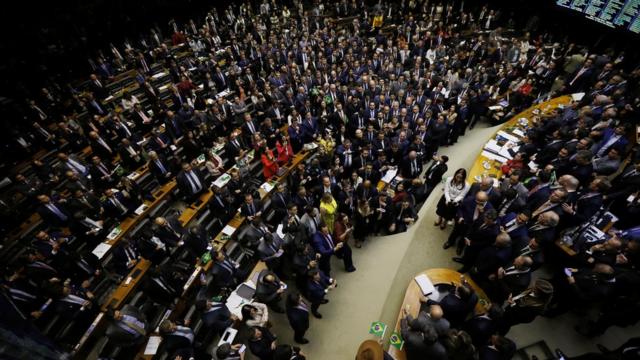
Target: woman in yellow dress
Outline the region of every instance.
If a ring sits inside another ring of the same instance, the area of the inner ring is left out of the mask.
[[[320,203],[320,210],[321,220],[327,225],[329,229],[334,229],[334,224],[335,218],[337,211],[337,204],[333,197],[330,193],[325,193],[322,197]]]

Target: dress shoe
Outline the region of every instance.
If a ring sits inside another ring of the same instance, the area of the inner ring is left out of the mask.
[[[353,267],[350,267],[346,269],[345,270],[350,273],[351,272],[355,272],[356,270],[356,268],[352,266]]]
[[[317,318],[320,319],[322,318],[322,315],[318,312],[313,312],[312,315]]]
[[[462,257],[456,256],[457,257],[453,257],[452,260],[458,263],[463,263],[463,259]]]
[[[447,242],[443,244],[443,249],[447,249],[451,247],[451,244],[450,244]]]
[[[603,345],[601,344],[596,344],[596,346],[601,353],[606,354],[610,353],[611,351]]]
[[[556,348],[555,351],[555,353],[558,359],[561,360],[567,359],[567,356],[558,348]]]
[[[309,343],[309,340],[305,338],[298,340],[296,338],[295,342],[296,340],[296,343],[301,344],[305,344]]]
[[[461,247],[457,247],[456,250],[456,255],[461,255],[463,251],[463,248]]]
[[[327,299],[323,299],[321,302],[321,304],[326,304],[330,301]]]

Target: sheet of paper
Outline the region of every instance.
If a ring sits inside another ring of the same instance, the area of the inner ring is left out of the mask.
[[[538,165],[533,161],[531,161],[527,164],[530,169],[535,171],[536,170],[538,169]]]
[[[98,259],[102,259],[112,246],[112,245],[105,243],[100,243],[92,252]]]
[[[281,238],[284,238],[285,236],[284,232],[283,231],[283,224],[279,224],[276,230],[276,234]]]
[[[492,152],[497,154],[498,153],[500,152],[501,148],[502,147],[498,145],[496,140],[495,139],[491,139],[485,144],[484,149]]]
[[[507,159],[499,155],[492,153],[488,151],[483,150],[481,154],[481,156],[483,156],[491,160],[500,161],[498,162],[504,163],[508,160]]]
[[[396,176],[398,171],[397,169],[398,168],[388,169],[384,176],[381,180],[386,183],[390,183]]]
[[[227,225],[222,229],[222,233],[228,236],[231,236],[236,230],[236,228],[232,226],[228,225]]]
[[[166,75],[166,73],[164,72],[159,72],[159,73],[152,75],[153,80],[154,79],[157,79],[162,77]]]
[[[424,274],[420,274],[422,275],[417,276],[414,278],[416,282],[420,288],[423,295],[427,295],[432,293],[436,290],[430,279]]]
[[[150,336],[144,351],[144,355],[154,355],[156,354],[162,339],[160,336]]]
[[[521,138],[525,136],[525,134],[522,130],[518,129],[515,129],[511,132],[513,132],[513,134]]]
[[[122,231],[119,225],[115,227],[106,237],[108,240],[112,240],[116,238]]]

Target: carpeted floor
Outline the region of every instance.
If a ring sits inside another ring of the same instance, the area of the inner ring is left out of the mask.
[[[397,318],[406,288],[415,274],[429,268],[442,267],[458,268],[459,264],[452,262],[453,249],[443,250],[442,245],[451,229],[441,230],[433,226],[436,205],[442,193],[439,187],[431,195],[419,212],[420,220],[404,234],[368,239],[361,249],[354,248],[354,260],[357,271],[353,273],[346,273],[342,264],[335,258],[332,267],[332,275],[338,280],[339,286],[327,296],[331,303],[319,307],[324,319],[312,318],[307,337],[311,342],[301,347],[309,359],[318,360],[353,360],[358,347],[363,340],[371,338],[368,332],[371,322],[381,320],[392,328]],[[610,347],[616,347],[626,339],[640,334],[640,326],[629,329],[613,328],[604,336],[593,340],[582,337],[572,329],[579,320],[571,314],[554,319],[539,318],[531,324],[515,326],[508,335],[520,348],[544,339],[552,350],[560,346],[567,354],[575,355],[583,352],[596,350],[595,343],[602,343]],[[460,140],[456,145],[440,149],[441,153],[449,156],[449,176],[459,167],[469,168],[487,139],[497,130],[480,125]],[[292,332],[284,315],[272,314],[274,329],[279,338],[279,343],[294,344]],[[388,329],[385,339],[386,343],[392,329]]]

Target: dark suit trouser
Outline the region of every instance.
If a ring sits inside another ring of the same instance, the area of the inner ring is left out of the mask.
[[[447,243],[451,246],[456,245],[459,247],[457,248],[462,248],[462,239],[467,232],[468,231],[468,227],[469,226],[464,223],[460,223],[456,222],[455,223],[454,227],[448,238]]]
[[[294,340],[301,343],[307,330],[306,328],[294,328]],[[317,312],[317,307],[316,310]]]
[[[345,267],[345,269],[349,269],[354,266],[353,265],[352,254],[352,250],[348,244],[345,241],[343,247],[339,250],[335,252],[335,253],[337,257],[342,259]],[[328,274],[327,272],[327,276],[329,276]]]

